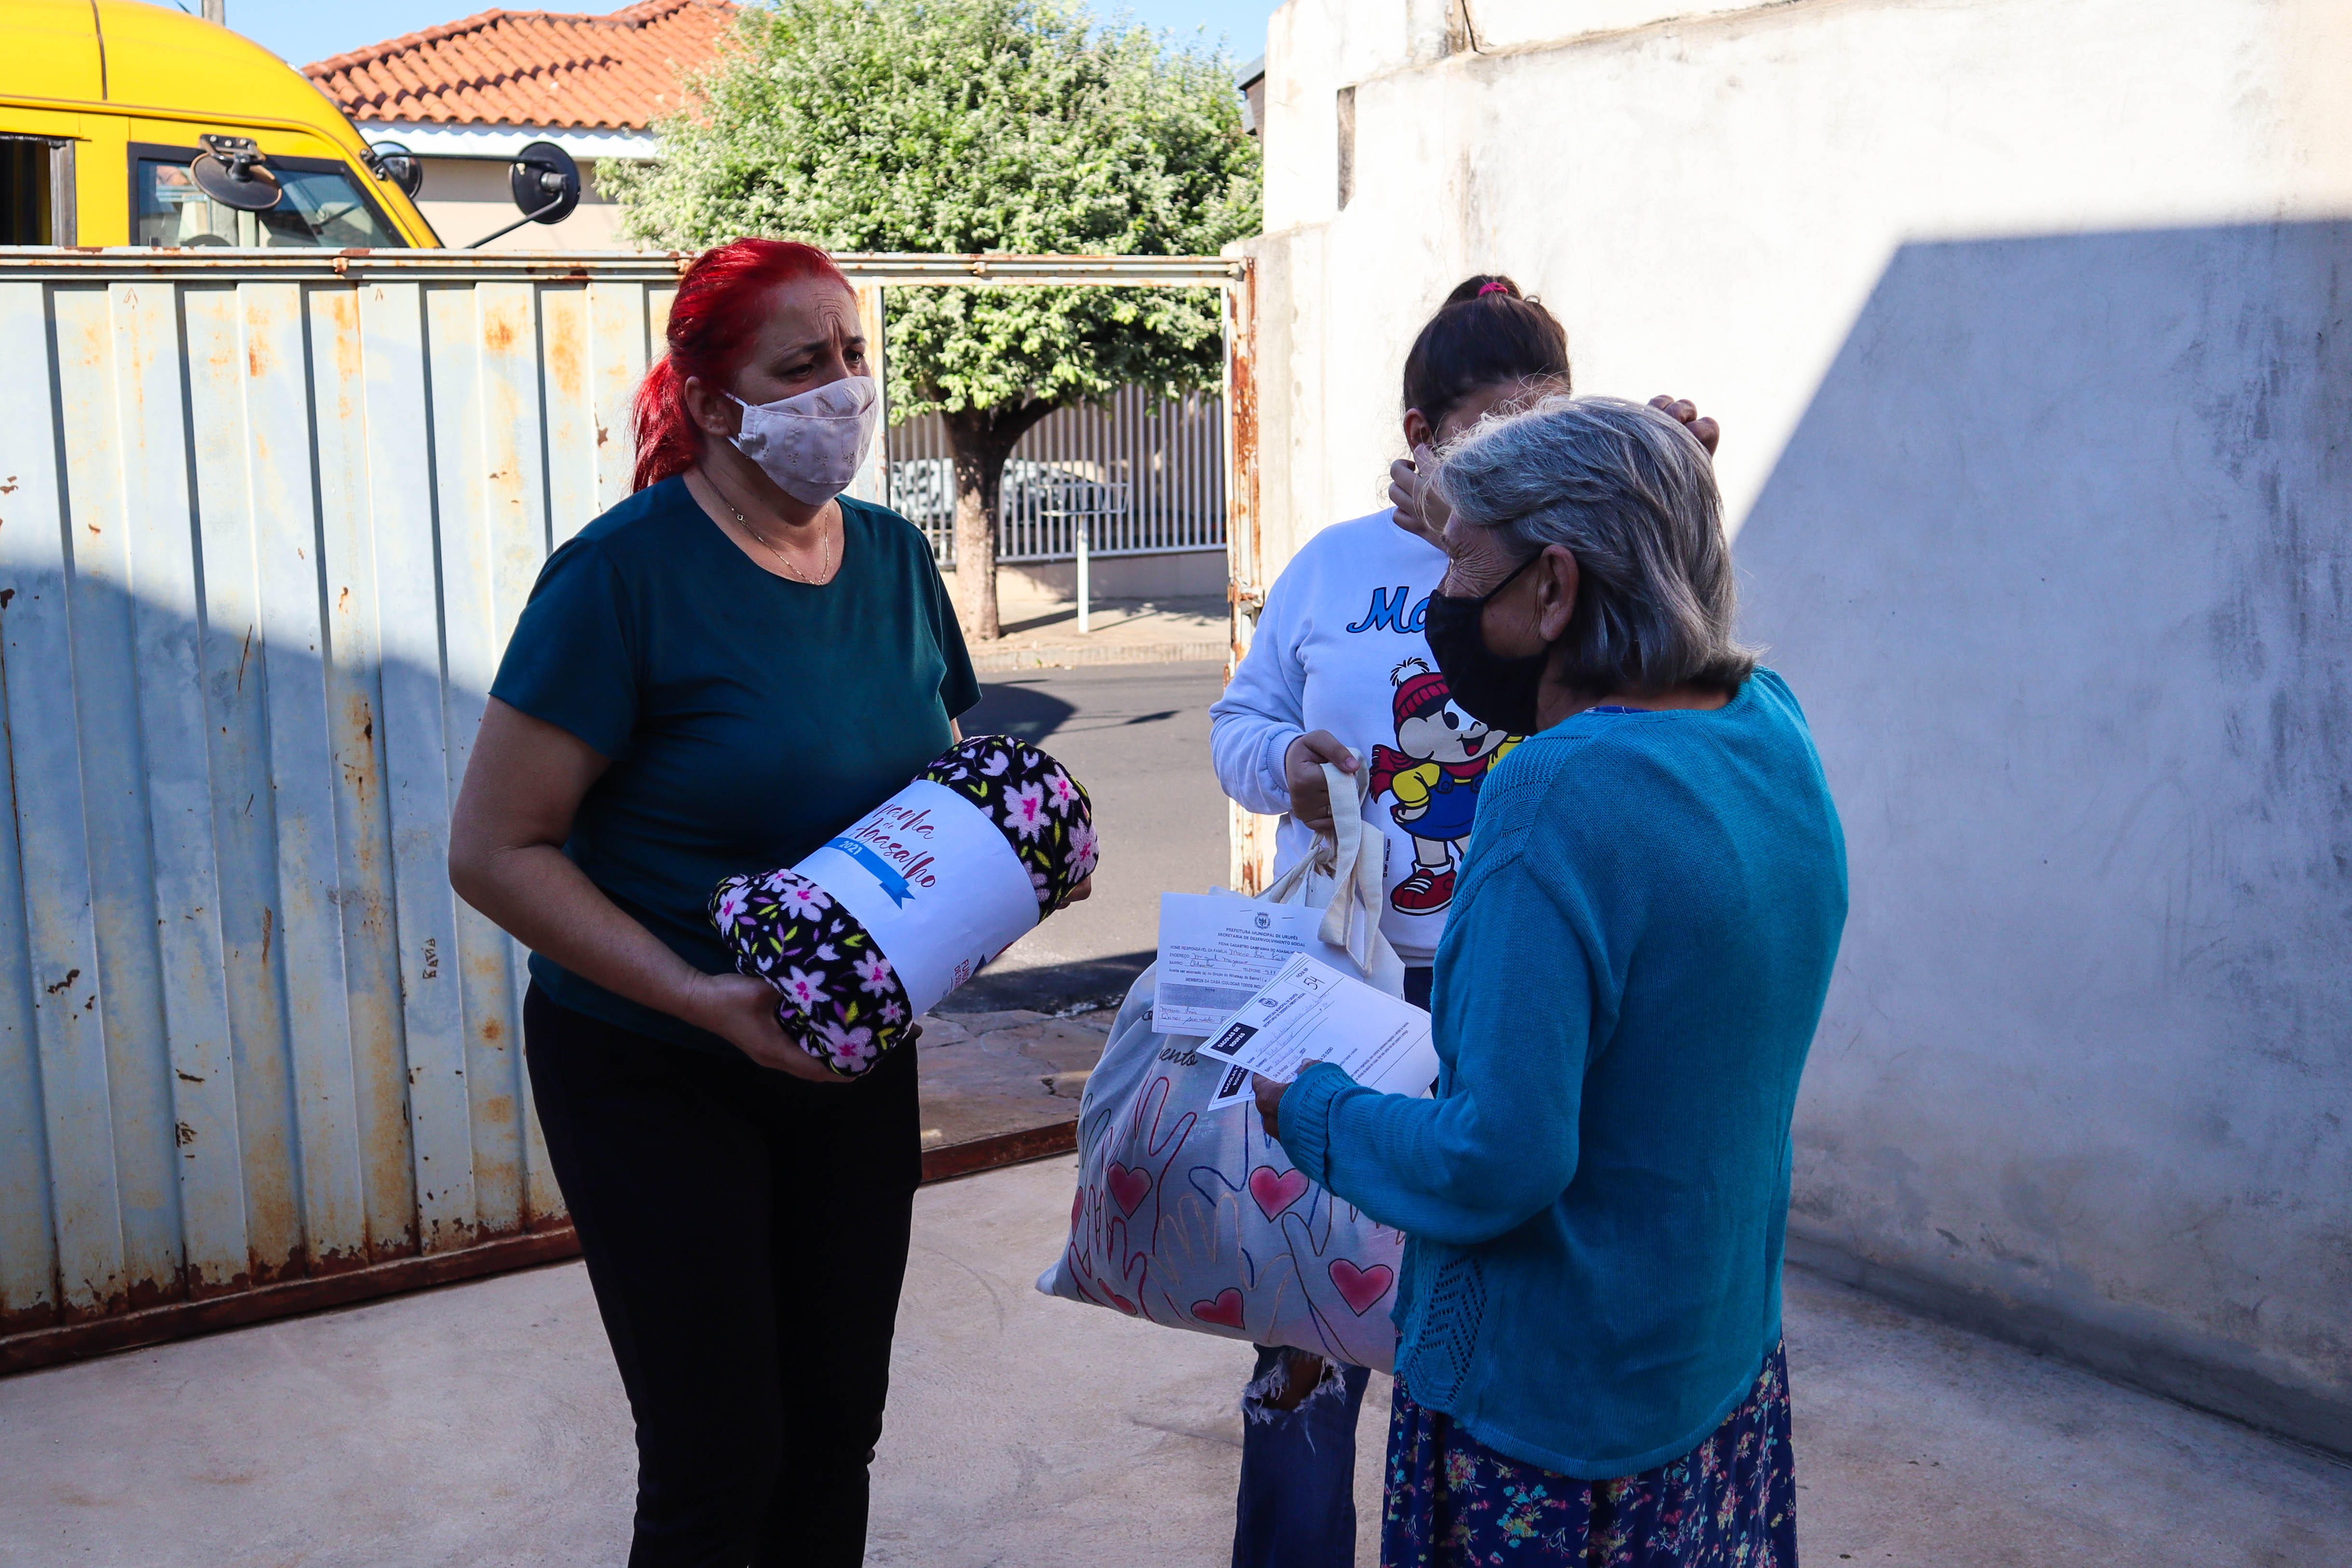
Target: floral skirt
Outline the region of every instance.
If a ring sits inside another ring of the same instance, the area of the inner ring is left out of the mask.
[[[1579,1480],[1505,1457],[1482,1444],[1449,1416],[1414,1404],[1401,1379],[1394,1387],[1381,1549],[1381,1568],[1794,1568],[1797,1563],[1790,1415],[1784,1348],[1776,1345],[1748,1396],[1700,1446],[1676,1460],[1637,1475],[1600,1481]]]

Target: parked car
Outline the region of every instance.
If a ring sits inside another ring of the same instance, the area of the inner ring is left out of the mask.
[[[1000,559],[1066,558],[1075,547],[1072,523],[1084,519],[1097,528],[1129,510],[1129,486],[1098,481],[1066,468],[1016,458],[1004,464],[1000,493],[998,530]],[[941,457],[899,458],[889,463],[890,506],[923,529],[942,563],[951,561],[956,489],[952,459]]]

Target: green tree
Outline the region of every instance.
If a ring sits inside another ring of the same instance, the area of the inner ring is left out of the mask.
[[[688,107],[660,126],[664,157],[655,165],[599,164],[599,184],[618,196],[627,234],[653,245],[688,249],[747,234],[800,238],[838,250],[1208,255],[1259,226],[1258,147],[1243,131],[1229,63],[1220,53],[1178,48],[1139,26],[1099,26],[1077,0],[778,0],[741,11],[716,64],[694,80]],[[1055,408],[1138,384],[1161,399],[1216,384],[1221,370],[1221,304],[1214,290],[1014,288],[893,289],[886,359],[893,421],[939,411],[954,450],[959,601],[971,636],[998,636],[993,541],[1003,465],[1022,436]]]

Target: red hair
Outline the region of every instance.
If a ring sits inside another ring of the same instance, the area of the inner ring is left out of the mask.
[[[715,387],[730,384],[760,325],[768,292],[778,285],[810,277],[828,278],[848,288],[847,280],[825,251],[802,243],[740,237],[700,254],[683,274],[667,322],[667,353],[647,371],[634,403],[636,455],[633,489],[641,489],[692,468],[702,453],[703,433],[688,416],[683,399],[684,382],[694,376]]]

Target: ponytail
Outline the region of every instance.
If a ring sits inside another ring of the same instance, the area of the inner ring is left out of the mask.
[[[1433,429],[1474,394],[1485,387],[1538,380],[1556,380],[1565,391],[1571,381],[1565,328],[1539,301],[1526,297],[1507,276],[1479,274],[1458,285],[1420,332],[1407,359],[1403,377],[1404,406],[1420,410]]]
[[[666,354],[648,370],[634,396],[633,412],[637,441],[632,490],[644,489],[691,468],[699,457],[700,434],[685,414],[681,384],[669,356]]]

